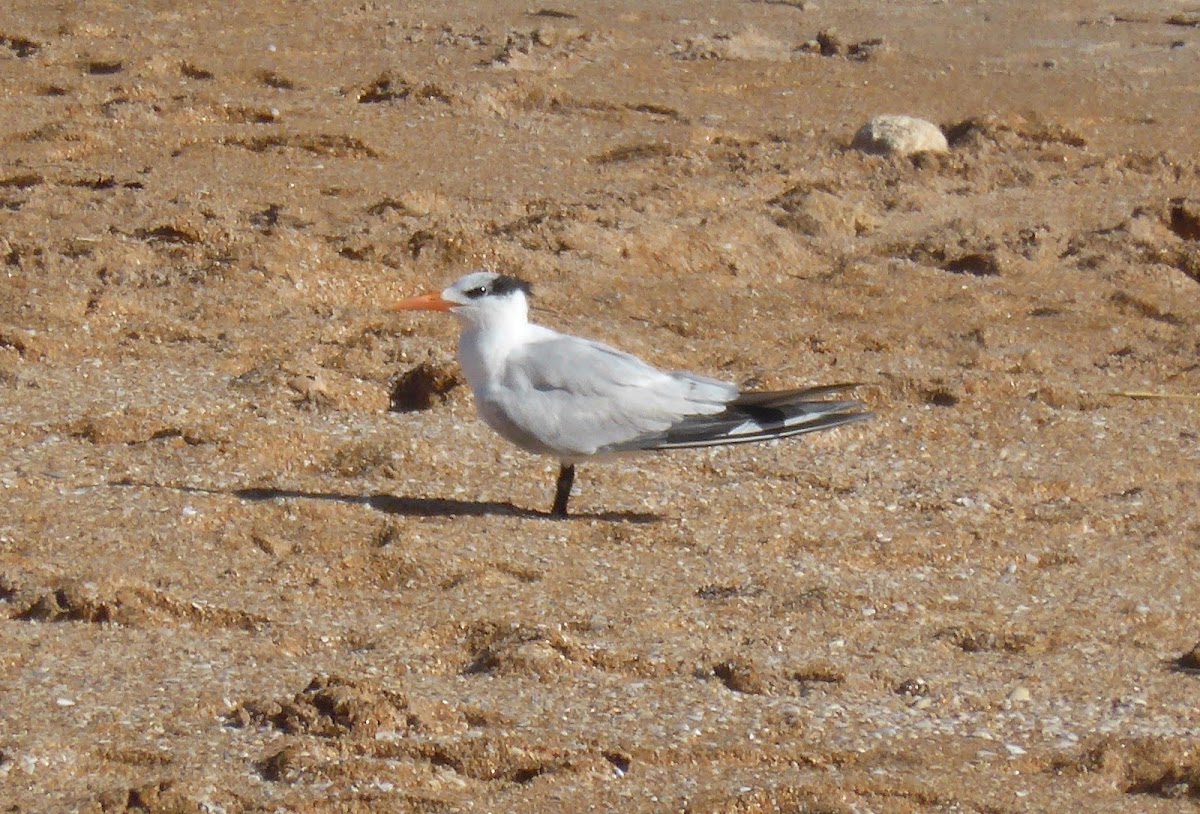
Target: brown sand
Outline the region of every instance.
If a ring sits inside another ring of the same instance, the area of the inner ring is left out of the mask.
[[[0,811],[992,812],[1196,810],[1200,791],[1200,616],[1200,164],[1200,12],[1169,3],[622,2],[611,4],[313,2],[56,4],[8,0],[0,14]],[[439,286],[478,264],[518,273],[537,283],[545,323],[619,344],[654,361],[766,387],[858,380],[878,420],[793,442],[581,467],[573,521],[548,521],[555,465],[508,447],[477,421],[464,386],[411,413],[388,411],[397,377],[420,366],[453,385],[453,319],[384,312],[389,300]],[[880,112],[919,115],[945,127],[952,147],[944,157],[879,158],[846,149],[858,126]]]

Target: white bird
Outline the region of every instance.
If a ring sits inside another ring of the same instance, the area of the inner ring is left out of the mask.
[[[870,418],[858,400],[826,400],[822,398],[854,388],[851,384],[744,393],[731,383],[686,372],[661,370],[608,345],[559,332],[527,321],[531,285],[517,277],[477,270],[462,277],[442,291],[402,300],[392,310],[450,311],[461,323],[457,357],[483,420],[504,438],[531,453],[553,456],[561,463],[551,516],[565,518],[577,462],[617,453],[749,443],[808,433]]]

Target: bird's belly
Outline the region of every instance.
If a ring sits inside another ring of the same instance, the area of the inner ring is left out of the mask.
[[[538,427],[519,424],[512,419],[498,402],[477,394],[476,399],[478,413],[486,424],[507,440],[519,447],[533,453],[562,458],[567,451],[555,448],[538,431]]]

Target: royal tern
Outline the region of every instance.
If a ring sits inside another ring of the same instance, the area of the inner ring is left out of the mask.
[[[528,321],[530,284],[516,277],[479,270],[462,277],[442,291],[405,299],[392,306],[393,310],[449,311],[461,324],[457,357],[483,420],[504,438],[529,452],[555,457],[561,464],[551,516],[565,517],[577,462],[616,453],[739,444],[781,438],[831,428],[872,417],[857,400],[828,400],[824,397],[851,390],[855,385],[837,385],[776,391],[744,392],[731,383],[686,372],[661,370],[608,345],[552,330]]]

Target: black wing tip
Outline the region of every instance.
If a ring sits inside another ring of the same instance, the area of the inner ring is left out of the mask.
[[[687,436],[676,433],[673,438],[671,429],[653,439],[643,439],[643,443],[627,445],[624,450],[662,450],[730,446],[784,439],[820,431],[828,430],[874,418],[876,413],[856,409],[862,406],[860,402],[842,402],[830,411],[808,420],[785,425],[779,424],[762,428],[758,431],[739,435],[704,434]]]
[[[869,420],[876,417],[875,413],[860,409],[863,405],[858,402],[842,402],[833,409],[811,420],[797,422],[778,428],[766,428],[762,434],[764,440],[774,437],[783,438],[840,427],[845,425]]]

